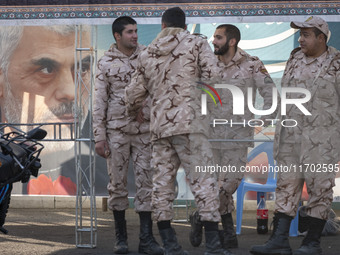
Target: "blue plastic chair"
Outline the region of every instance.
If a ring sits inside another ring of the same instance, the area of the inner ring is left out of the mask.
[[[249,153],[248,158],[248,162],[249,162],[261,153],[264,152],[267,154],[268,161],[268,165],[273,166],[273,167],[269,169],[268,174],[267,180],[265,184],[255,183],[250,183],[246,182],[243,178],[237,190],[237,200],[236,217],[237,215],[236,224],[236,233],[238,236],[241,232],[241,229],[243,212],[244,196],[248,191],[267,192],[275,192],[276,187],[277,175],[273,170],[275,165],[273,154],[273,142],[264,142],[256,147]],[[298,227],[298,216],[291,222],[290,232],[290,236],[296,236],[298,235],[297,231]]]

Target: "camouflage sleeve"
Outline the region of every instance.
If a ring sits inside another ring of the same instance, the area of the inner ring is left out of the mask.
[[[139,59],[137,68],[135,72],[133,73],[130,84],[126,87],[125,91],[126,105],[126,110],[128,115],[132,116],[136,116],[141,108],[143,107],[145,103],[144,102],[148,95],[149,94],[147,88],[146,90],[147,82],[145,75],[145,69],[142,65],[140,59]]]
[[[218,61],[207,41],[208,40],[202,39],[202,44],[200,48],[198,62],[201,69],[201,79],[204,81],[212,83],[217,83],[220,79],[222,72],[221,70],[218,66]]]
[[[265,67],[261,60],[257,60],[255,64],[254,72],[253,77],[255,85],[258,90],[259,94],[263,97],[264,102],[263,109],[264,110],[270,109],[272,106],[273,94],[273,90],[276,86]],[[276,107],[276,111],[268,116],[266,117],[271,118],[275,118],[277,114],[277,107]],[[278,97],[278,101],[276,106],[277,106],[281,103],[280,102],[279,93],[277,93]]]
[[[109,87],[108,89],[109,84],[101,60],[99,60],[96,73],[94,91],[94,105],[92,118],[93,120],[93,125],[95,142],[100,142],[98,141],[106,140],[106,126],[107,120],[106,116],[107,112],[109,94],[108,96]]]
[[[336,68],[336,89],[339,96],[340,98],[340,59],[337,59],[336,62],[336,66],[335,64]]]

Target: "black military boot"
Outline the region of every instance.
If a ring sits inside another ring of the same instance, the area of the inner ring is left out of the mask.
[[[202,228],[203,226],[201,220],[200,222],[200,217],[198,211],[196,210],[189,216],[190,224],[191,224],[191,228],[189,236],[190,244],[191,242],[192,246],[197,247],[201,244],[202,240]]]
[[[289,242],[289,234],[290,224],[293,218],[283,213],[277,212],[279,213],[275,213],[273,222],[274,226],[273,232],[270,237],[268,241],[263,245],[259,245],[251,247],[250,253],[257,255],[291,255],[292,251]]]
[[[159,231],[161,237],[163,242],[164,252],[165,255],[186,255],[190,254],[187,251],[183,250],[181,246],[178,243],[174,229],[170,226],[170,221],[162,221],[157,223]]]
[[[219,234],[218,229],[218,223],[216,222],[210,222],[204,221],[203,224],[205,229],[205,233],[206,249],[204,255],[233,255],[229,250],[225,249],[223,249],[221,243]]]
[[[306,212],[306,208],[307,207],[304,206],[300,207],[298,217],[298,230],[301,234],[306,232],[307,231],[308,231],[310,223],[310,216],[308,216]]]
[[[309,228],[306,236],[302,242],[301,247],[293,252],[293,255],[320,255],[322,254],[322,250],[320,246],[320,240],[323,229],[326,223],[326,220],[324,220],[312,217],[309,217]]]
[[[221,215],[221,220],[223,228],[221,241],[222,245],[222,247],[226,249],[229,248],[237,248],[238,246],[238,242],[236,234],[234,227],[232,215],[231,213],[226,213],[228,214]]]
[[[116,241],[114,249],[114,253],[119,254],[127,254],[128,252],[127,236],[126,225],[125,214],[125,210],[123,211],[113,211],[113,213],[115,221],[115,229]]]
[[[153,236],[152,225],[151,212],[139,212],[140,222],[140,233],[139,237],[140,241],[139,246],[139,253],[149,254],[154,255],[162,255],[164,252]]]

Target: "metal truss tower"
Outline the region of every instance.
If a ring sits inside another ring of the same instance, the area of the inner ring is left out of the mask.
[[[91,26],[77,25],[75,36],[75,104],[75,125],[74,129],[75,137],[75,156],[76,178],[77,191],[76,198],[76,246],[80,248],[95,248],[97,244],[97,219],[96,208],[95,185],[95,154],[92,123],[92,94],[94,85],[95,71],[97,60],[97,26]],[[91,55],[90,64],[90,82],[84,81],[82,77],[83,70],[82,61],[84,52]],[[84,48],[82,44],[83,32],[91,29],[91,48]],[[85,153],[82,153],[84,143],[88,148]],[[82,128],[86,119],[88,128]],[[81,155],[86,154],[86,157]]]

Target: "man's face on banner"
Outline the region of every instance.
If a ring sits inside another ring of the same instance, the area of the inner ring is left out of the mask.
[[[73,113],[75,94],[74,72],[75,68],[75,32],[61,34],[43,27],[24,27],[23,33],[20,42],[9,58],[9,62],[7,76],[1,71],[0,89],[2,116],[8,123],[47,123],[74,122]],[[82,56],[82,78],[84,82],[88,84],[90,76],[90,53],[84,52]],[[90,33],[83,33],[82,48],[90,47]],[[70,133],[69,127],[65,125],[62,129],[62,138],[70,138]],[[48,138],[53,138],[53,126],[45,126],[44,128],[49,132]],[[88,97],[88,93],[84,93],[82,97]]]

